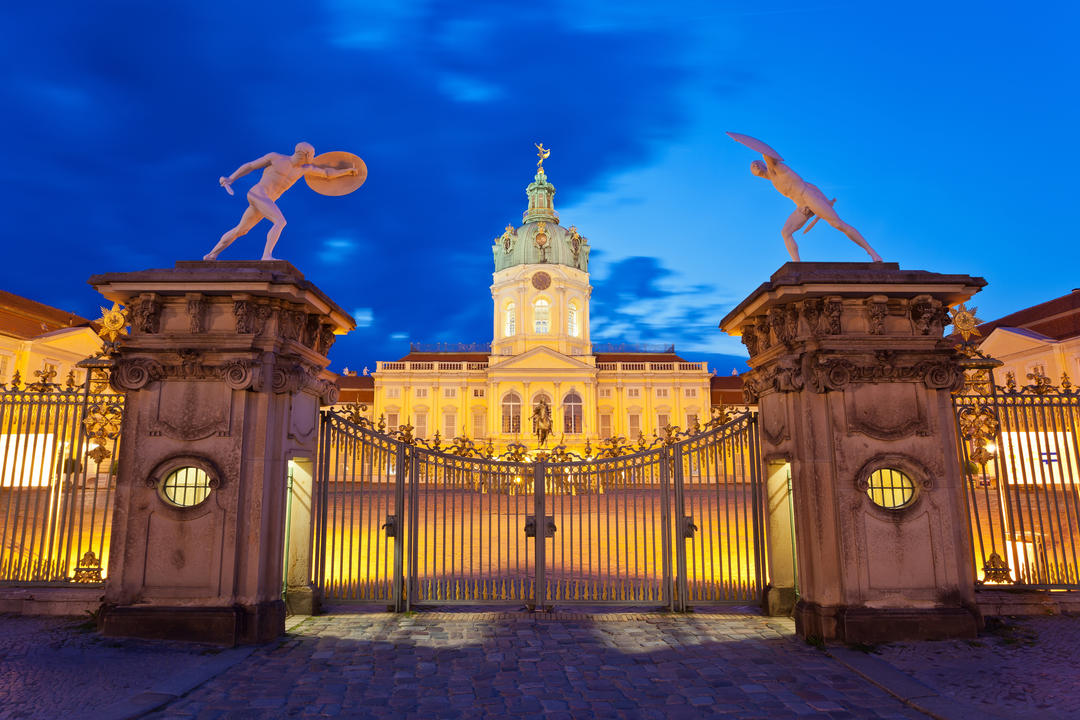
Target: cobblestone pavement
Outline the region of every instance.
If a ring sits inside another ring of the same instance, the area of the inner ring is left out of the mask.
[[[925,718],[821,652],[794,639],[791,620],[739,614],[677,616],[647,614],[533,616],[511,613],[447,613],[398,616],[380,613],[312,617],[295,628],[289,637],[266,648],[152,716],[159,718],[353,717],[462,718],[696,718],[717,716],[747,718]]]
[[[105,638],[94,633],[91,624],[75,618],[0,616],[0,718],[86,718],[122,698],[142,691],[173,676],[198,669],[222,652],[219,648],[185,643],[171,643]]]
[[[926,718],[873,684],[879,684],[942,717],[1080,718],[1080,617],[1050,617],[992,620],[979,640],[882,645],[867,654],[831,647],[825,653],[794,638],[791,620],[728,612],[682,616],[632,613],[559,613],[552,616],[510,612],[477,612],[470,610],[413,614],[355,613],[290,619],[290,634],[263,647],[224,651],[206,646],[101,638],[75,619],[0,616],[0,718],[138,718],[158,707],[155,718],[396,717],[451,718],[518,717],[554,720],[565,718]]]
[[[1080,617],[989,618],[986,629],[977,640],[922,643],[895,643],[877,648],[875,654],[903,672],[936,689],[944,696],[969,702],[977,708],[1006,717],[1051,719],[1080,718]]]

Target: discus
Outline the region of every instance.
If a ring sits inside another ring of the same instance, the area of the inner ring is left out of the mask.
[[[339,177],[332,179],[322,178],[310,173],[305,173],[304,178],[310,188],[318,193],[329,196],[339,196],[348,194],[356,190],[365,182],[367,174],[366,164],[361,158],[351,153],[343,151],[332,151],[317,156],[308,164],[330,169],[344,169],[352,167],[357,169],[357,175]]]

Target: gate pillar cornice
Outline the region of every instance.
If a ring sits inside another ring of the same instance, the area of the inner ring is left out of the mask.
[[[98,627],[107,635],[178,639],[230,644],[268,641],[284,631],[283,581],[299,598],[310,585],[310,527],[312,466],[316,453],[318,407],[337,401],[337,391],[326,355],[336,336],[354,328],[352,319],[288,262],[178,262],[174,268],[94,275],[88,282],[106,297],[129,308],[132,332],[119,346],[111,381],[127,402],[118,461],[116,500],[107,581]]]
[[[900,269],[896,263],[791,263],[785,264],[722,320],[721,329],[741,337],[751,357],[743,385],[748,401],[759,403],[761,458],[790,458],[799,594],[794,614],[799,634],[851,642],[974,636],[980,621],[974,602],[973,565],[950,392],[964,379],[959,356],[942,332],[949,321],[948,308],[967,300],[987,284],[983,278]],[[770,537],[770,553],[786,545]],[[763,468],[765,477],[780,476],[775,468]]]

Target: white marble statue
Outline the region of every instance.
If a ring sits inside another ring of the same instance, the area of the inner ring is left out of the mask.
[[[247,193],[248,207],[237,225],[225,233],[214,248],[202,259],[215,260],[221,252],[238,238],[246,234],[264,217],[272,222],[261,260],[274,260],[272,252],[286,223],[284,216],[275,201],[301,178],[305,177],[311,187],[322,194],[339,195],[356,189],[366,179],[366,167],[358,157],[344,152],[327,153],[315,159],[313,146],[305,142],[299,142],[291,156],[275,153],[271,153],[243,165],[228,177],[221,177],[218,183],[233,195],[231,184],[241,177],[260,168],[265,168],[260,179]],[[355,178],[350,182],[335,183],[338,187],[328,191],[325,184],[338,178]]]
[[[733,139],[762,154],[764,161],[754,161],[751,165],[751,170],[754,175],[768,179],[781,194],[794,202],[797,208],[788,218],[781,231],[789,253],[794,261],[800,261],[798,247],[792,235],[816,215],[841,232],[869,254],[874,262],[882,262],[881,258],[857,230],[841,220],[833,207],[834,198],[831,202],[818,187],[804,180],[784,163],[782,157],[766,143],[746,135],[728,132]],[[804,232],[805,234],[816,223],[816,219]]]

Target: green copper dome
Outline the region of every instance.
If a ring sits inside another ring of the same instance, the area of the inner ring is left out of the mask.
[[[493,250],[496,272],[516,265],[550,263],[564,265],[588,272],[588,258],[590,249],[586,238],[580,235],[572,225],[568,230],[559,225],[559,217],[553,206],[554,187],[548,180],[541,164],[532,183],[526,188],[530,206],[523,214],[523,225],[518,228],[508,225],[501,236],[495,239]]]

